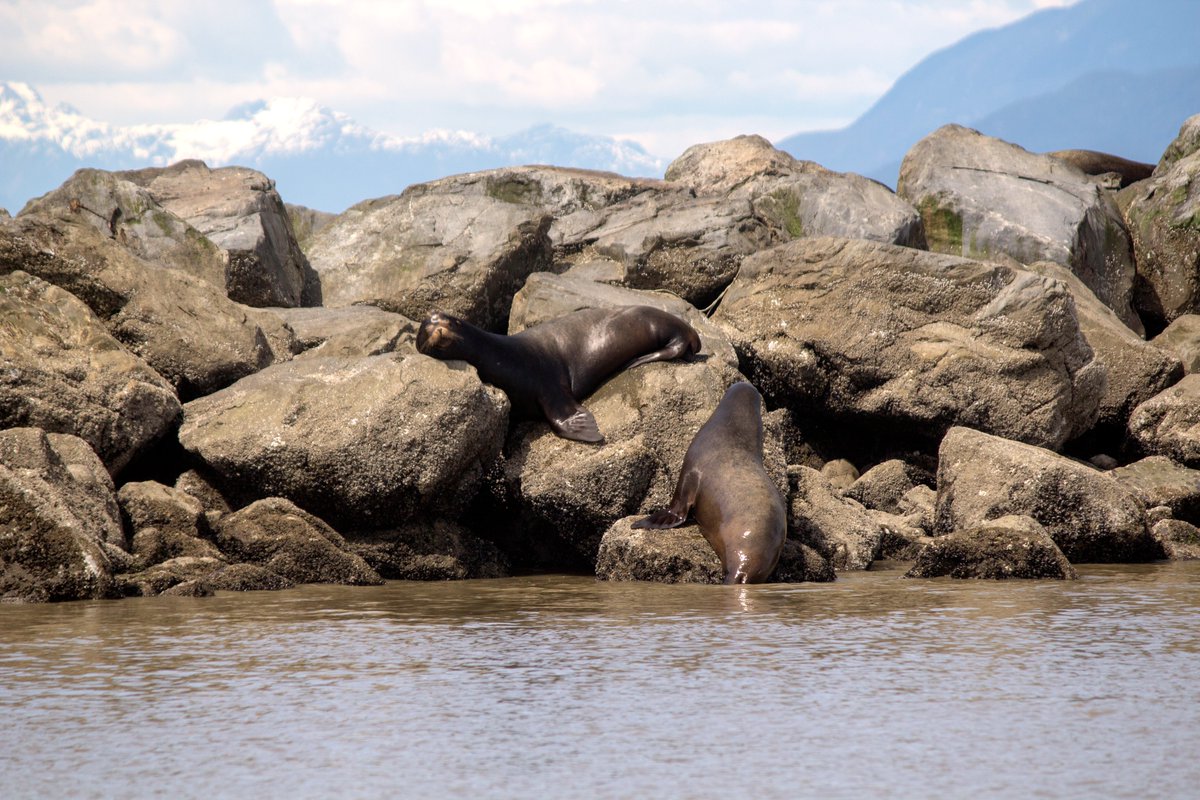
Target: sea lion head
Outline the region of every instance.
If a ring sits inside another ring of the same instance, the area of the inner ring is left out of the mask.
[[[462,332],[464,323],[456,317],[442,312],[434,312],[422,323],[418,331],[416,342],[417,349],[420,353],[437,357],[446,357],[454,345],[462,341]]]

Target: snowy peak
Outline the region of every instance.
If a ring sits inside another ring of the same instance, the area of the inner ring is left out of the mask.
[[[128,169],[169,164],[185,159],[200,159],[212,166],[236,164],[260,169],[275,179],[287,201],[333,211],[363,199],[402,190],[406,185],[459,172],[534,162],[607,170],[635,176],[660,176],[665,164],[634,143],[577,133],[546,124],[501,139],[465,131],[431,130],[418,137],[399,137],[367,128],[346,115],[304,97],[260,99],[234,107],[223,119],[179,124],[151,124],[120,127],[93,120],[66,106],[50,106],[28,83],[0,82],[0,152],[5,166],[0,177],[0,206],[14,208],[60,184],[76,168]],[[289,184],[298,194],[287,195]]]

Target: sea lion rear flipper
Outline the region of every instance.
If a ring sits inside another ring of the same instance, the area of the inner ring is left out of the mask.
[[[597,422],[589,410],[570,397],[564,394],[561,398],[557,398],[552,401],[543,400],[543,411],[551,426],[559,436],[572,440],[592,443],[605,441],[599,429]]]
[[[693,469],[682,474],[669,507],[655,512],[648,516],[632,524],[631,528],[650,529],[666,529],[678,527],[684,523],[694,504],[699,490],[699,473]]]
[[[656,351],[642,355],[632,360],[622,368],[622,371],[647,363],[655,361],[668,361],[681,357],[690,362],[699,348],[684,337],[677,337],[666,346]]]

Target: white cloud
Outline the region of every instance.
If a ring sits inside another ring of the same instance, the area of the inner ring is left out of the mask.
[[[153,0],[14,1],[0,5],[0,76],[32,83],[50,100],[71,102],[95,119],[124,124],[219,118],[228,108],[257,98],[305,96],[392,134],[411,136],[432,128],[459,128],[500,135],[546,120],[590,133],[615,134],[639,131],[642,144],[718,138],[730,130],[779,136],[852,120],[922,57],[981,28],[1004,24],[1041,7],[1067,4],[1067,0],[755,0],[403,0],[389,3],[304,0],[209,0],[205,4],[164,3]]]

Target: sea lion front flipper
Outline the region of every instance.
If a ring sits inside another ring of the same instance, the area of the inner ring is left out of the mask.
[[[592,443],[603,442],[604,438],[592,413],[568,395],[564,393],[561,397],[550,400],[544,398],[542,402],[543,411],[550,425],[559,436],[572,440]]]
[[[693,469],[681,475],[675,493],[668,508],[657,511],[631,525],[634,529],[666,529],[678,527],[685,522],[698,495],[700,481],[698,471]]]

